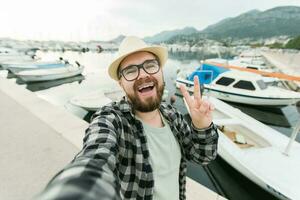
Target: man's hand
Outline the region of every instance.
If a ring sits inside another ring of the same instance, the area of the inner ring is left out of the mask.
[[[182,93],[184,97],[189,108],[191,118],[194,126],[199,129],[207,128],[211,123],[212,121],[212,111],[214,110],[214,106],[208,101],[206,100],[202,100],[201,94],[200,91],[200,87],[199,80],[197,76],[194,76],[194,98],[191,97],[185,87],[186,86],[180,85],[181,94]]]

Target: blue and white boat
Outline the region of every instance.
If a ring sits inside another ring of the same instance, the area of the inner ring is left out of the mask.
[[[203,64],[198,67],[193,71],[185,70],[178,73],[176,81],[176,84],[185,84],[189,89],[189,87],[193,87],[193,82],[194,76],[198,76],[199,80],[201,84],[209,84],[220,74],[224,72],[230,70],[228,69],[219,67],[212,64],[203,63]]]
[[[176,81],[176,86],[178,87],[182,84],[186,85],[187,89],[192,91],[194,90],[193,86],[194,86],[193,82],[194,76],[198,76],[200,79],[200,83],[203,84],[204,92],[219,99],[231,102],[233,102],[253,105],[274,106],[283,106],[293,104],[300,100],[300,93],[296,92],[273,86],[269,86],[263,81],[263,77],[257,74],[247,72],[232,70],[224,70],[215,72],[207,70],[202,71],[198,69],[189,76],[180,76],[183,74],[178,74]]]

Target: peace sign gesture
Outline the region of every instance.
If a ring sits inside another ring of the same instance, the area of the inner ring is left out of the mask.
[[[189,108],[190,114],[192,121],[193,125],[197,128],[201,129],[206,128],[211,124],[212,120],[212,111],[214,110],[214,106],[208,101],[206,100],[202,100],[200,89],[199,78],[196,76],[194,76],[194,98],[192,98],[186,89],[184,85],[180,85],[181,94],[182,93],[184,97]]]

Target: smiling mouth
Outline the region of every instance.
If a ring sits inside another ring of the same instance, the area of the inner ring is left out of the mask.
[[[147,82],[149,83],[145,83],[141,85],[138,87],[138,91],[143,94],[144,93],[146,93],[152,91],[154,87],[154,82]]]

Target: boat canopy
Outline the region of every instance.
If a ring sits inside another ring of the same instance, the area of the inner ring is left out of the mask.
[[[208,84],[212,82],[218,75],[226,71],[228,71],[228,69],[216,66],[211,64],[204,63],[199,67],[186,78],[190,81],[193,81],[194,77],[194,76],[198,76],[199,80],[201,84]]]

